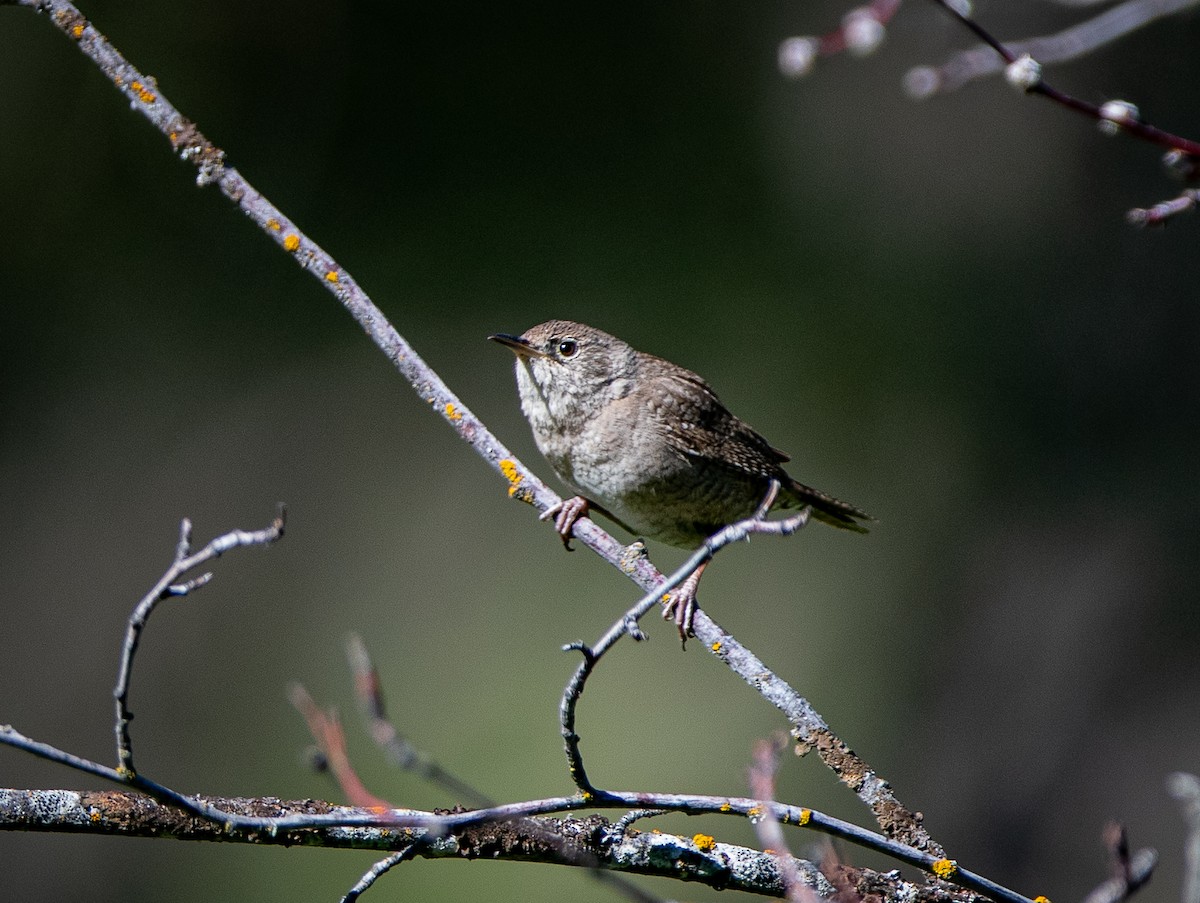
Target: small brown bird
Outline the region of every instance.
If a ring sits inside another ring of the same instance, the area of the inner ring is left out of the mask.
[[[866,533],[860,521],[873,519],[860,509],[793,480],[782,467],[789,458],[725,408],[709,385],[694,372],[643,352],[598,329],[570,321],[552,320],[531,328],[520,336],[497,334],[488,337],[516,353],[516,375],[522,410],[531,426],[536,444],[558,475],[580,494],[543,514],[556,517],[556,528],[566,544],[577,520],[594,507],[632,533],[683,547],[695,547],[722,527],[750,516],[764,499],[773,479],[781,486],[774,508],[810,507],[813,518],[837,527]],[[701,567],[674,593],[664,608],[664,617],[674,617],[682,637],[690,636]]]

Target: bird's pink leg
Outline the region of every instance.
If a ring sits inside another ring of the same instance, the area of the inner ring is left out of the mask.
[[[540,515],[539,520],[554,519],[555,528],[563,542],[565,548],[569,551],[573,551],[570,543],[575,523],[581,518],[587,516],[591,506],[590,501],[581,496],[576,496],[563,500],[552,506]]]
[[[697,591],[699,582],[704,571],[710,562],[704,562],[670,594],[663,604],[663,619],[668,620],[673,619],[679,631],[681,639],[685,644],[688,637],[694,636],[693,622],[695,613],[698,609],[697,600]]]

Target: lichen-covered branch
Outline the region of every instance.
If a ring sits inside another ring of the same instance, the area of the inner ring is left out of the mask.
[[[450,830],[439,838],[426,838],[422,829],[363,827],[325,827],[269,833],[226,829],[140,795],[123,791],[0,790],[0,830],[82,833],[138,837],[164,837],[221,842],[401,851],[420,841],[415,854],[427,858],[498,859],[577,866],[584,864],[630,873],[695,881],[716,888],[780,897],[786,893],[775,855],[715,842],[702,834],[690,839],[668,834],[619,829],[599,815],[580,819],[538,818]],[[838,884],[855,886],[862,895],[877,894],[881,903],[984,903],[977,893],[944,884],[929,886],[902,881],[897,874],[840,867]],[[314,800],[284,801],[272,798],[244,799],[205,798],[206,804],[247,817],[351,814],[357,811]],[[813,863],[793,858],[796,875],[822,897],[832,897],[835,889]]]

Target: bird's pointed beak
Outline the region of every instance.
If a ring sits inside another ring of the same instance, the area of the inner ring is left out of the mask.
[[[487,338],[509,348],[512,352],[520,357],[549,357],[545,353],[533,346],[524,338],[507,334],[492,334]]]

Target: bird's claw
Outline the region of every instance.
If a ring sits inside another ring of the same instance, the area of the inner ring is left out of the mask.
[[[573,535],[573,529],[576,522],[581,518],[587,516],[590,509],[590,502],[582,496],[576,496],[569,499],[562,500],[549,508],[540,515],[539,520],[545,520],[554,519],[554,526],[561,539],[566,550],[573,551],[570,541]]]
[[[674,620],[680,635],[682,645],[686,647],[687,639],[695,636],[694,629],[695,614],[698,609],[697,598],[697,591],[700,578],[706,565],[699,567],[665,598],[663,604],[663,620]]]

